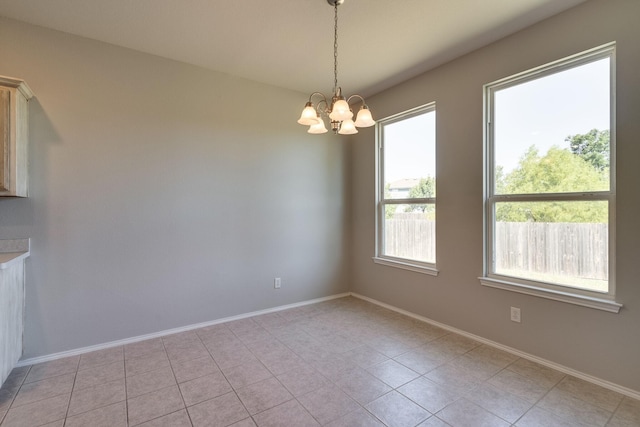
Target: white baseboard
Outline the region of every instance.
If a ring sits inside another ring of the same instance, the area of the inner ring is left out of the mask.
[[[18,362],[16,367],[20,367],[40,363],[51,361],[67,357],[74,356],[105,349],[133,343],[174,334],[204,327],[271,313],[331,300],[352,295],[348,292],[310,300],[247,313],[206,322],[181,327],[114,341],[52,354],[25,359]]]
[[[362,295],[352,292],[351,291],[350,295],[407,316],[469,338],[520,357],[540,364],[605,388],[622,394],[635,399],[640,400],[640,391],[633,390],[619,385],[575,370],[553,362],[481,337],[450,326],[396,307]]]
[[[553,362],[507,346],[467,332],[382,302],[353,292],[348,292],[310,300],[242,314],[200,323],[110,342],[76,349],[27,359],[19,361],[16,367],[20,367],[87,353],[178,333],[200,328],[280,311],[331,300],[348,296],[352,296],[407,316],[469,338],[512,354],[584,380],[635,399],[640,400],[640,392],[575,370]]]

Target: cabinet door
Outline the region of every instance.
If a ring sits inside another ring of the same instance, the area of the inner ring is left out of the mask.
[[[10,191],[10,178],[11,168],[10,164],[11,150],[11,137],[10,128],[11,116],[10,111],[11,91],[6,88],[0,87],[0,157],[0,191]]]
[[[27,155],[28,133],[28,101],[33,95],[24,81],[16,79],[0,76],[0,197],[28,197],[28,160]]]

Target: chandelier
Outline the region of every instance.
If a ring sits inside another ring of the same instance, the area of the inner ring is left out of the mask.
[[[345,0],[327,0],[328,3],[334,7],[334,82],[333,95],[330,103],[325,95],[319,92],[313,92],[305,106],[299,119],[298,123],[309,127],[308,133],[315,134],[327,133],[327,129],[323,118],[327,116],[334,134],[353,134],[358,133],[357,127],[369,127],[375,124],[370,111],[362,96],[358,95],[351,95],[346,101],[342,93],[342,89],[338,85],[337,71],[338,57],[338,5],[342,4]],[[362,103],[354,123],[353,118],[353,113],[348,102],[354,98],[359,98]],[[314,97],[319,98],[316,108],[312,101]]]

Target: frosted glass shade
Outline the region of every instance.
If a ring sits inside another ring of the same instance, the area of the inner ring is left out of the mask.
[[[315,120],[314,118],[314,123],[310,125],[310,127],[308,131],[308,133],[313,134],[322,134],[327,132],[324,122],[319,116],[316,116]]]
[[[372,117],[370,110],[364,105],[359,111],[355,122],[355,126],[360,127],[367,127],[374,126],[375,122]]]
[[[300,117],[297,122],[302,125],[306,125],[308,126],[312,125],[316,122],[317,112],[313,107],[312,103],[308,102],[302,112]]]
[[[331,112],[329,116],[333,121],[342,121],[353,118],[353,114],[350,109],[349,104],[343,99],[339,99],[333,104]]]
[[[347,119],[342,122],[340,127],[339,134],[355,134],[359,132],[356,128],[355,124],[352,119]]]

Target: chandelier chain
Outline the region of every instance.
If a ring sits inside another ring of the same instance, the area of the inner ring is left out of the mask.
[[[336,1],[334,5],[334,94],[336,94],[338,90],[338,1]]]
[[[342,90],[338,85],[338,6],[343,4],[344,0],[326,0],[326,2],[334,7],[334,92],[329,98],[320,92],[312,92],[297,122],[302,125],[309,126],[308,134],[322,134],[327,132],[324,116],[329,120],[331,128],[335,134],[347,135],[358,133],[357,127],[372,127],[375,123],[363,97],[356,94],[346,97],[342,95]],[[362,104],[354,120],[354,114],[349,104],[350,99],[359,99]],[[319,100],[315,107],[313,101],[314,97]]]

